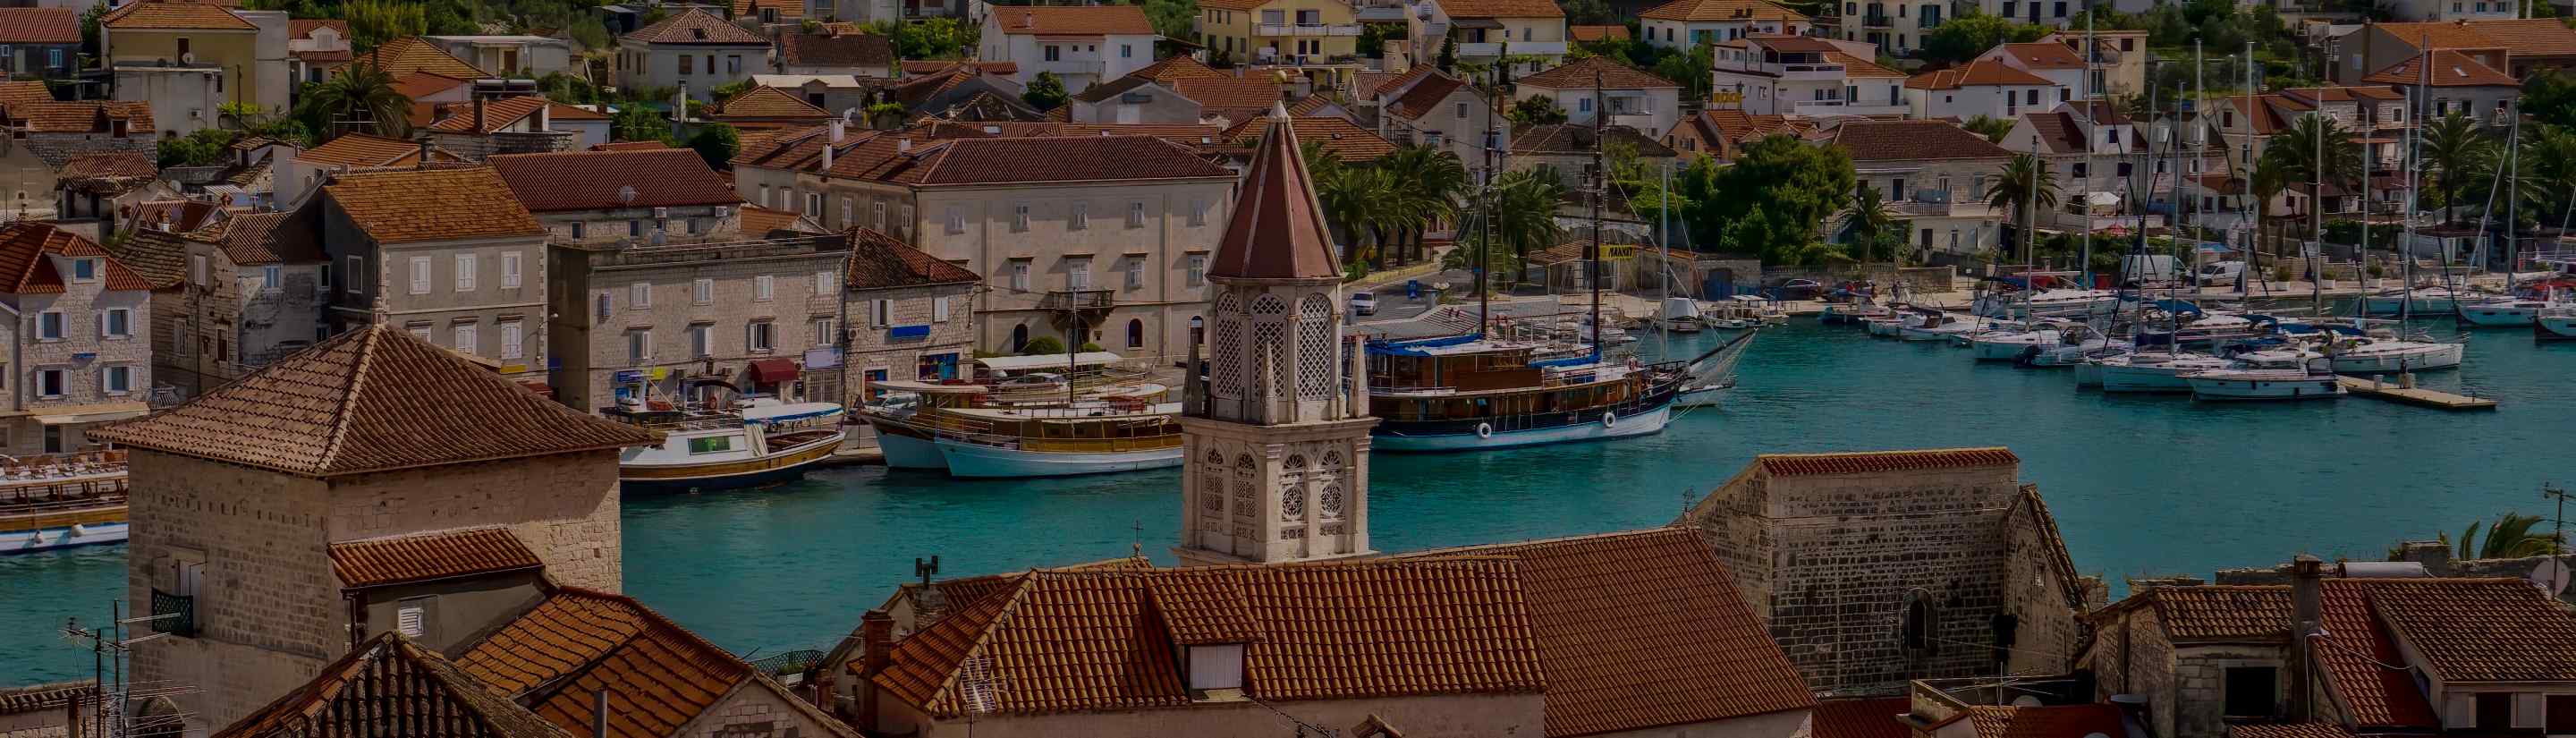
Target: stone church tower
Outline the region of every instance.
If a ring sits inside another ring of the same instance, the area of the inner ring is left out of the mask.
[[[1304,561],[1370,555],[1367,522],[1369,428],[1361,344],[1342,340],[1341,281],[1329,232],[1285,109],[1275,105],[1207,276],[1214,287],[1206,317],[1207,375],[1191,379],[1181,423],[1184,429],[1183,527],[1176,553],[1184,565]],[[1194,341],[1192,366],[1202,346]]]

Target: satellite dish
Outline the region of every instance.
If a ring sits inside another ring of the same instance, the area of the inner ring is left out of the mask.
[[[2571,582],[2571,576],[2576,574],[2562,559],[2553,557],[2542,561],[2526,578],[2540,588],[2544,594],[2553,598],[2566,591]]]
[[[2027,695],[2022,695],[2017,697],[2012,701],[2011,706],[2016,707],[2040,707],[2045,704],[2035,696]]]
[[[617,196],[621,204],[630,204],[638,195],[637,191],[632,185],[621,186],[617,192]]]

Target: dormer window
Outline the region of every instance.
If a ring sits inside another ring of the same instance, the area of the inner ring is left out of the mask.
[[[88,282],[97,280],[98,260],[90,258],[73,259],[73,277],[75,282]]]
[[[1201,692],[1213,690],[1239,689],[1243,688],[1243,671],[1245,643],[1218,643],[1185,646],[1187,665],[1187,685],[1190,690]]]

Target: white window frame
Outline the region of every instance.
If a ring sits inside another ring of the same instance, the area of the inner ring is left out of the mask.
[[[652,306],[652,292],[650,283],[638,281],[629,285],[628,303],[629,309],[639,310],[648,309]]]
[[[774,293],[774,276],[765,274],[754,276],[754,301],[769,301],[773,299]]]
[[[132,367],[124,365],[112,365],[101,368],[101,390],[103,394],[115,396],[126,395],[132,393]]]
[[[49,399],[64,397],[68,390],[66,369],[40,369],[35,372],[35,393],[37,397]],[[49,392],[47,384],[52,385]],[[51,382],[46,381],[50,376]]]
[[[47,310],[39,313],[37,331],[39,341],[48,342],[64,340],[68,330],[67,319],[61,310]]]
[[[690,358],[704,358],[711,357],[715,351],[712,342],[712,324],[692,324],[687,328],[690,341]]]
[[[106,340],[121,340],[133,338],[133,309],[119,307],[105,309],[100,314],[100,337]],[[124,324],[123,330],[119,330],[116,325],[121,319]]]
[[[1144,226],[1146,205],[1143,201],[1130,201],[1129,206],[1126,225],[1130,228],[1140,228]]]
[[[365,257],[361,255],[351,255],[346,258],[347,272],[345,281],[347,293],[353,295],[363,295],[365,291],[365,285],[368,280],[361,278],[365,271]]]
[[[1186,258],[1186,287],[1199,287],[1206,285],[1206,276],[1209,257],[1203,254],[1192,254]]]
[[[1202,197],[1194,197],[1190,204],[1190,213],[1187,221],[1189,226],[1205,226],[1207,222],[1207,215],[1208,201]]]
[[[471,354],[479,354],[479,325],[475,323],[460,323],[451,326],[451,332],[453,348],[460,353]]]
[[[1144,287],[1145,259],[1138,257],[1132,257],[1127,260],[1125,272],[1125,287],[1129,289],[1136,289]]]
[[[818,296],[829,296],[838,291],[838,274],[833,271],[825,270],[814,272],[814,294]]]
[[[408,259],[408,272],[409,294],[424,295],[431,291],[432,281],[432,258],[427,256],[413,256]]]
[[[459,253],[454,256],[455,273],[453,279],[455,292],[472,292],[477,289],[478,255],[471,253]]]
[[[1088,202],[1076,202],[1072,204],[1068,227],[1071,230],[1086,230],[1088,225]]]
[[[499,322],[501,346],[500,359],[518,359],[524,357],[524,330],[523,321],[512,320]]]
[[[190,254],[189,259],[189,277],[191,285],[201,287],[211,287],[210,268],[208,258],[205,254]]]
[[[946,233],[951,235],[962,234],[966,231],[965,219],[961,208],[952,204],[945,209]]]
[[[750,321],[746,326],[746,348],[753,353],[772,353],[775,349],[775,324],[772,320],[763,319]]]
[[[517,251],[512,251],[501,254],[501,278],[500,287],[504,289],[516,289],[522,286],[522,253]]]
[[[940,323],[948,322],[951,318],[951,304],[949,296],[938,296],[933,299],[933,323]]]
[[[1016,233],[1028,232],[1030,222],[1030,206],[1024,203],[1014,205],[1011,230]]]
[[[628,354],[630,363],[639,364],[650,362],[653,357],[653,346],[652,333],[649,328],[639,328],[626,331],[628,343]]]
[[[835,319],[830,317],[815,317],[808,321],[814,336],[814,347],[826,347],[835,345],[837,339]]]
[[[692,303],[698,305],[707,305],[713,303],[714,287],[714,280],[710,278],[698,278],[693,281],[692,290]]]
[[[282,265],[264,265],[261,269],[261,288],[263,293],[274,293],[282,290]]]
[[[72,282],[83,283],[98,281],[101,277],[100,271],[102,267],[98,259],[92,258],[72,258],[73,266]],[[89,274],[86,278],[79,275],[85,271]]]
[[[1068,259],[1066,281],[1067,289],[1073,291],[1088,290],[1092,288],[1091,271],[1091,259]]]
[[[1009,288],[1015,291],[1024,292],[1028,291],[1030,287],[1031,262],[1024,260],[1019,260],[1011,263],[1008,281]]]

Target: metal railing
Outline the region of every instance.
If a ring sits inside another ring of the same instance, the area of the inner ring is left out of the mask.
[[[151,592],[151,627],[153,631],[182,637],[193,637],[198,634],[198,625],[195,619],[194,596],[171,594],[155,588]]]
[[[1083,310],[1108,309],[1114,305],[1114,291],[1106,289],[1078,289],[1076,290],[1056,290],[1045,293],[1040,300],[1039,310]]]

